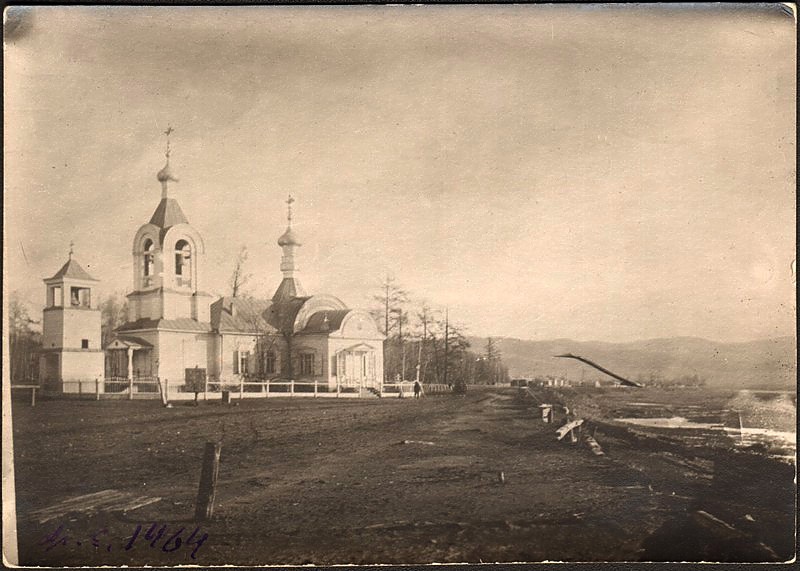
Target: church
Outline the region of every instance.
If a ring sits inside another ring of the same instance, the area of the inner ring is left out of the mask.
[[[128,322],[117,328],[110,342],[103,349],[105,379],[168,379],[171,387],[180,386],[194,370],[213,383],[238,385],[240,381],[258,382],[270,379],[315,382],[322,388],[380,389],[383,377],[383,337],[369,312],[349,308],[333,294],[308,295],[298,279],[297,256],[302,241],[292,226],[292,197],[288,201],[288,226],[276,243],[282,250],[280,269],[283,277],[270,300],[247,297],[226,297],[216,298],[203,290],[205,270],[205,243],[170,192],[170,183],[178,182],[170,169],[168,144],[165,167],[156,175],[161,185],[161,198],[149,221],[139,228],[132,241],[133,289],[128,295]],[[99,312],[86,300],[81,323],[51,317],[44,330],[56,336],[99,339]],[[47,279],[49,301],[66,290],[62,282],[68,277],[85,297],[95,281],[71,258],[53,278]],[[41,362],[48,377],[89,377],[98,374],[96,360],[90,370],[60,371],[56,354],[65,355],[69,349],[53,345],[50,358]],[[82,308],[80,299],[77,307],[67,303],[49,304],[44,313],[58,314]],[[97,340],[82,350],[98,352]],[[80,329],[69,334],[70,327]]]

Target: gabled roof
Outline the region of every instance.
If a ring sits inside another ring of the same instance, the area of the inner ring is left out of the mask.
[[[85,271],[79,262],[73,258],[70,258],[54,276],[43,281],[49,281],[64,278],[93,281],[99,281]]]
[[[188,221],[175,198],[163,198],[154,212],[150,220],[150,224],[153,224],[162,228],[167,228],[179,224],[188,224]]]
[[[201,322],[188,318],[172,319],[174,320],[161,319],[157,320],[144,318],[136,321],[126,323],[116,329],[115,332],[120,332],[140,330],[154,330],[152,329],[200,332],[211,332],[211,325],[207,322]]]
[[[221,332],[266,333],[273,333],[278,330],[266,321],[265,314],[272,304],[272,301],[248,297],[223,297],[212,303],[210,310],[211,316],[211,326],[213,330]]]
[[[132,348],[136,349],[145,348],[151,348],[154,346],[147,341],[138,337],[130,336],[124,336],[120,335],[115,337],[106,347],[106,349],[123,349]]]

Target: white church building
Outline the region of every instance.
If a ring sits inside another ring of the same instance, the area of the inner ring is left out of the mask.
[[[100,316],[89,295],[96,280],[71,258],[57,274],[46,280],[48,305],[44,312],[44,340],[52,343],[41,359],[43,379],[52,381],[96,377],[135,380],[168,379],[170,387],[181,386],[193,369],[215,383],[237,384],[242,380],[252,381],[279,380],[314,381],[332,391],[341,386],[360,389],[379,388],[383,377],[383,337],[369,312],[349,308],[335,296],[324,294],[308,295],[299,281],[296,257],[301,241],[292,226],[292,197],[288,202],[288,227],[277,241],[283,253],[280,267],[283,278],[270,300],[247,297],[215,297],[203,290],[206,267],[204,239],[191,224],[175,198],[170,196],[170,182],[177,182],[170,169],[168,149],[166,166],[157,174],[162,190],[161,199],[149,221],[141,226],[132,240],[133,289],[127,296],[129,301],[128,322],[117,328],[109,345],[100,349]],[[65,300],[76,292],[77,305]]]

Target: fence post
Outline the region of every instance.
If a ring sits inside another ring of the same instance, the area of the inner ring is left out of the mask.
[[[221,448],[221,444],[213,442],[206,442],[202,467],[196,506],[195,519],[203,521],[210,519],[213,515],[214,502],[219,468],[219,463]]]
[[[82,379],[79,379],[78,382],[78,390],[79,398],[82,397],[82,387],[83,383]]]
[[[127,400],[133,400],[133,389],[134,387],[133,378],[132,376],[128,378],[129,384],[129,399]]]
[[[294,394],[294,383],[295,383],[294,379],[291,379],[290,382],[290,396],[293,396]]]
[[[341,386],[339,381],[337,377],[337,385],[336,389],[337,397],[335,398],[339,398],[340,396],[340,388]]]
[[[266,397],[264,398],[269,398],[270,392],[270,382],[268,378],[266,381]]]
[[[95,382],[96,388],[95,386],[96,392],[96,400],[100,401],[100,381],[98,376],[95,380]]]
[[[243,399],[244,385],[244,377],[240,377],[240,393],[239,397],[241,401]]]
[[[169,382],[165,377],[163,387],[165,398],[166,404],[170,403],[169,402]]]
[[[207,374],[204,381],[204,400],[207,400],[208,386],[209,382]],[[219,381],[221,387],[222,382],[221,378]]]
[[[315,379],[314,384],[314,397],[317,398],[318,390],[318,381],[319,380]]]

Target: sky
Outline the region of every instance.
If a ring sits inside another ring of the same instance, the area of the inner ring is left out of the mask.
[[[225,295],[236,255],[246,245],[251,294],[270,298],[280,281],[278,238],[286,227],[286,195],[294,195],[294,225],[303,242],[298,255],[301,281],[309,292],[335,294],[353,307],[368,307],[384,275],[391,274],[414,298],[445,309],[473,335],[618,341],[689,335],[728,342],[794,334],[795,182],[795,19],[780,6],[668,5],[217,7],[18,7],[5,11],[4,286],[39,313],[44,301],[43,279],[60,269],[74,240],[75,256],[98,280],[104,296],[132,289],[132,240],[161,200],[156,173],[164,166],[165,128],[173,126],[170,191],[206,242],[206,291]]]

